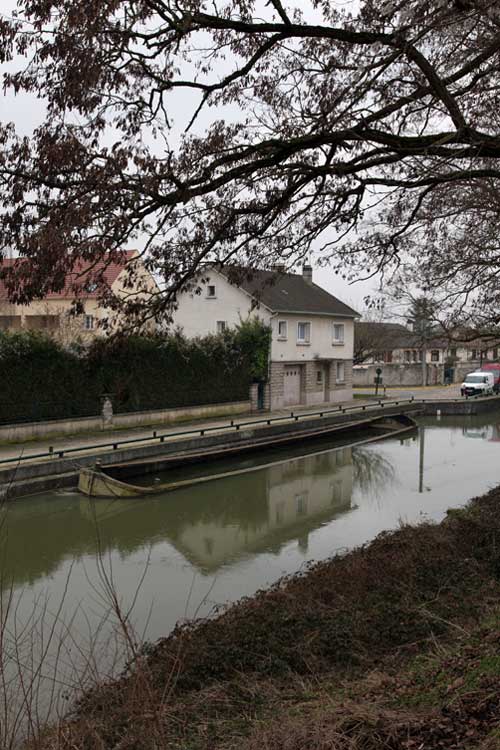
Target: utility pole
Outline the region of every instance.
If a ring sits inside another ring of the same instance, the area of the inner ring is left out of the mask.
[[[421,347],[422,355],[422,385],[425,386],[427,385],[427,364],[426,360],[427,350],[427,332],[425,324],[422,331],[422,349]]]
[[[424,487],[423,481],[424,479],[424,465],[425,443],[425,427],[420,425],[419,430],[419,487],[418,492],[422,494]]]

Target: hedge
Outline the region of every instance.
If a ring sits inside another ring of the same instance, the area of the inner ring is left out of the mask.
[[[110,395],[115,413],[246,400],[252,380],[266,378],[270,331],[258,319],[219,334],[189,340],[178,333],[168,336],[120,336],[98,339],[87,348],[66,349],[48,336],[36,332],[0,333],[0,423],[79,417],[100,414],[103,395]]]

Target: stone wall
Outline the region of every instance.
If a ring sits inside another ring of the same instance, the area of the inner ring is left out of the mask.
[[[421,386],[423,381],[421,363],[393,364],[379,364],[355,366],[353,369],[353,382],[354,386],[374,386],[374,381],[378,367],[382,370],[383,385],[388,387],[415,386]],[[444,369],[443,365],[427,364],[427,385],[444,384]]]
[[[325,371],[324,362],[314,360],[306,363],[304,368],[305,374],[305,403],[308,405],[314,405],[324,403],[325,385]],[[318,371],[322,372],[322,377],[321,382],[318,383],[317,378]]]
[[[269,381],[270,391],[270,408],[271,410],[283,408],[284,390],[284,365],[280,362],[270,362],[270,369]]]

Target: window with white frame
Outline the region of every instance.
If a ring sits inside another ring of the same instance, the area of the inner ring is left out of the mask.
[[[308,322],[299,322],[297,325],[297,343],[302,344],[309,344],[311,339],[311,324]]]
[[[224,332],[227,328],[227,322],[225,321],[220,320],[216,322],[216,329],[218,334],[220,334]]]
[[[278,322],[278,338],[281,340],[286,340],[287,338],[287,321],[281,320],[279,321]]]
[[[439,362],[439,350],[431,350],[431,362]]]
[[[316,373],[316,383],[318,384],[322,384],[323,382],[323,371],[321,370],[317,370]]]
[[[333,344],[340,345],[344,344],[344,324],[333,324]]]
[[[84,326],[85,330],[93,330],[94,328],[94,316],[90,315],[85,315],[84,320]]]
[[[216,286],[212,284],[207,286],[207,298],[216,298]]]
[[[339,383],[344,382],[345,376],[345,371],[344,362],[340,361],[336,363],[336,382]]]

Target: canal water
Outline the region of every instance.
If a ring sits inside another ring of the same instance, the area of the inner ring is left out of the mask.
[[[2,586],[11,580],[15,608],[11,605],[9,619],[12,632],[28,622],[41,622],[45,617],[63,623],[76,664],[83,639],[92,640],[97,630],[104,644],[114,618],[109,612],[109,581],[118,595],[123,611],[129,612],[139,637],[154,640],[169,633],[178,621],[211,614],[215,608],[249,595],[314,560],[320,560],[367,542],[383,530],[396,528],[400,523],[442,519],[448,507],[456,507],[500,483],[500,412],[480,417],[418,418],[419,429],[406,436],[358,446],[318,446],[318,452],[308,455],[272,452],[273,465],[239,476],[233,476],[146,499],[89,500],[75,492],[58,492],[15,501],[6,509],[2,532]],[[101,667],[112,657],[104,651]]]

